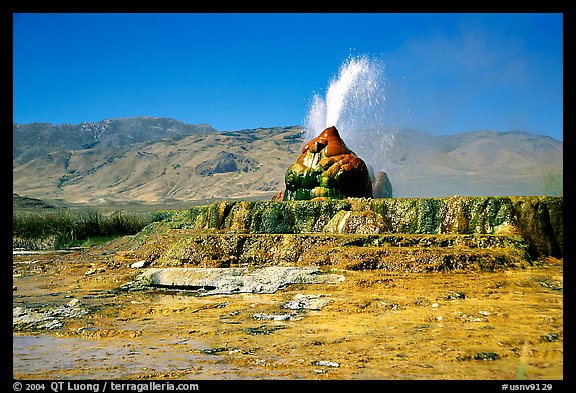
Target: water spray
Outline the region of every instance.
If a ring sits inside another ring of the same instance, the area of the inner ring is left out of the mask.
[[[304,125],[307,131],[304,140],[308,141],[327,127],[335,126],[339,131],[342,138],[350,148],[368,164],[376,174],[382,170],[386,171],[389,164],[388,157],[394,143],[394,129],[385,126],[387,121],[385,109],[387,86],[384,76],[384,66],[382,62],[364,55],[359,57],[350,57],[341,65],[337,77],[331,80],[324,98],[317,94],[313,98]]]

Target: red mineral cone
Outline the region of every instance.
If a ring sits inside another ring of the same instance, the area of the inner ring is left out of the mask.
[[[340,136],[335,126],[327,128],[315,138],[304,145],[302,153],[295,163],[288,168],[285,179],[286,187],[283,198],[285,200],[336,199],[343,199],[347,197],[372,197],[372,184],[367,167],[363,160],[348,148]]]

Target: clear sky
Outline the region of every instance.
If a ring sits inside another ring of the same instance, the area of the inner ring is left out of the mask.
[[[437,13],[408,14],[386,13],[264,13],[178,14],[156,13],[112,14],[85,13],[81,14],[23,13],[13,15],[13,121],[18,123],[47,122],[59,124],[138,116],[168,117],[189,123],[207,123],[222,131],[263,127],[303,125],[314,94],[324,94],[346,57],[363,55],[382,60],[388,90],[386,100],[391,109],[390,126],[416,128],[440,135],[487,129],[501,131],[518,130],[547,135],[563,141],[563,15],[558,13],[481,14]]]

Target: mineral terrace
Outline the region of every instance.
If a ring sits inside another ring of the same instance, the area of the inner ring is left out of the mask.
[[[156,220],[137,235],[124,237],[103,246],[70,253],[22,253],[13,255],[13,376],[18,379],[377,379],[563,379],[563,199],[559,197],[452,197],[444,198],[353,198],[323,201],[224,202],[182,210],[158,212]]]

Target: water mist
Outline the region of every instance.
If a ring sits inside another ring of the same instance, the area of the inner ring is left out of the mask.
[[[329,84],[325,97],[314,95],[304,124],[307,133],[304,137],[305,141],[311,140],[327,127],[335,126],[348,147],[358,155],[376,174],[382,170],[390,174],[389,169],[390,165],[389,154],[393,146],[395,129],[384,125],[387,123],[385,107],[387,86],[384,77],[384,65],[379,61],[365,56],[348,58],[341,66],[338,74]]]

